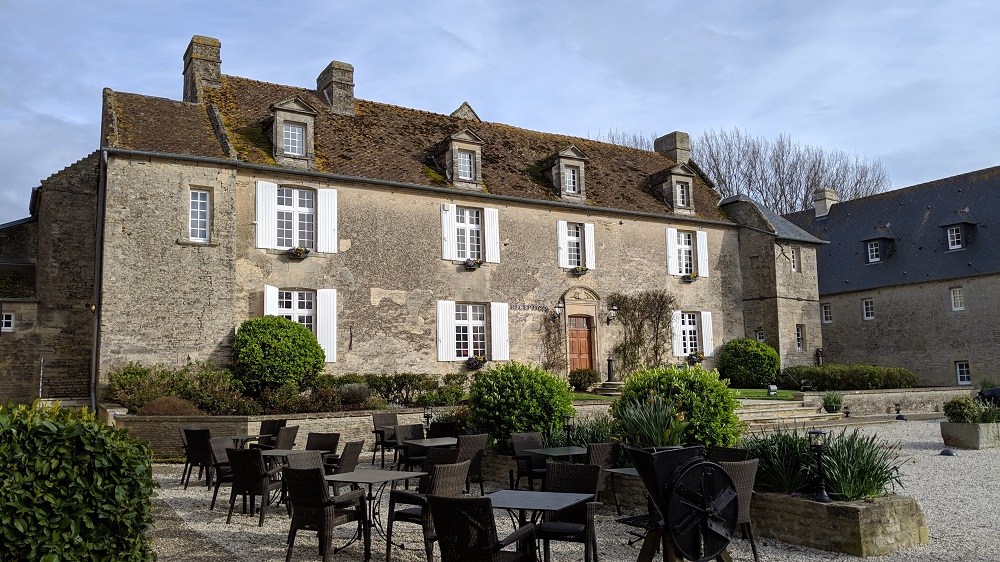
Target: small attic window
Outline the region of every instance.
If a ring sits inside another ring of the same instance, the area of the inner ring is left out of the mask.
[[[675,193],[675,197],[674,199],[676,207],[683,208],[691,208],[691,189],[689,181],[676,181],[674,189]]]
[[[578,194],[580,190],[580,169],[576,166],[568,166],[565,168],[564,183],[564,190],[566,194]]]
[[[313,108],[298,97],[294,97],[275,104],[269,107],[273,114],[272,136],[273,156],[275,160],[279,165],[303,169],[315,169],[314,148],[314,123],[316,112]]]
[[[695,207],[693,198],[694,188],[695,171],[686,165],[676,165],[654,175],[651,179],[652,185],[658,186],[658,190],[663,202],[669,206],[674,214],[689,216],[695,216]]]
[[[435,155],[435,162],[443,170],[446,177],[455,187],[473,190],[482,190],[482,149],[483,141],[469,129],[465,129],[460,132],[452,135],[440,144]]]
[[[954,250],[961,249],[965,247],[964,239],[962,229],[962,225],[955,225],[947,228],[948,250]]]
[[[286,155],[299,156],[305,156],[306,153],[305,144],[306,125],[301,123],[285,122],[283,126],[283,148]]]
[[[576,203],[585,202],[586,178],[585,164],[588,158],[577,146],[572,145],[552,156],[552,164],[547,173],[551,178],[553,185],[558,193],[564,200]]]

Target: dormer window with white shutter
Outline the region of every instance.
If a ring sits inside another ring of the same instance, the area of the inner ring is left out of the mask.
[[[282,250],[305,248],[311,252],[328,253],[337,253],[337,191],[332,189],[315,189],[292,185],[280,185],[259,179],[256,184],[256,248]]]
[[[575,146],[571,146],[561,151],[553,157],[553,164],[546,173],[551,178],[556,190],[563,200],[576,203],[586,203],[586,179],[585,165],[588,158],[582,151]]]
[[[469,129],[465,129],[460,132],[450,136],[440,147],[435,157],[436,163],[444,170],[444,174],[447,179],[454,187],[458,188],[481,191],[483,187],[482,168],[482,147],[485,142]]]
[[[297,96],[270,106],[273,115],[272,136],[273,151],[272,155],[279,165],[303,169],[315,169],[314,142],[314,124],[316,111]]]

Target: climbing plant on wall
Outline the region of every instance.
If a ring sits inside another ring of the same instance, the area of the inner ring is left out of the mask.
[[[628,374],[646,367],[660,366],[669,355],[667,352],[671,339],[670,317],[676,305],[676,297],[664,290],[650,290],[631,295],[614,293],[607,297],[608,307],[617,307],[617,313],[614,322],[621,324],[622,334],[621,340],[614,346],[613,353],[622,374]]]

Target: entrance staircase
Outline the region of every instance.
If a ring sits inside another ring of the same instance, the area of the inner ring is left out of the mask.
[[[762,430],[783,427],[823,425],[841,420],[845,417],[840,413],[827,413],[812,406],[806,406],[803,401],[767,400],[752,400],[742,399],[740,409],[736,411],[739,419],[747,424],[750,430]]]

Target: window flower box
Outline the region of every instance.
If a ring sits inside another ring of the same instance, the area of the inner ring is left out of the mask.
[[[698,275],[694,273],[690,273],[682,276],[680,278],[682,282],[690,283],[695,281],[698,279]]]
[[[590,270],[584,266],[578,266],[571,269],[570,268],[570,272],[575,276],[579,277],[585,275]]]
[[[481,356],[471,356],[466,359],[465,364],[466,368],[473,371],[481,369],[485,365],[487,361],[485,356],[479,355]]]
[[[467,270],[472,271],[480,268],[482,264],[482,260],[469,258],[464,261],[463,264]]]
[[[294,247],[287,250],[286,253],[290,258],[299,260],[304,259],[309,255],[310,251],[308,248],[302,247]]]

